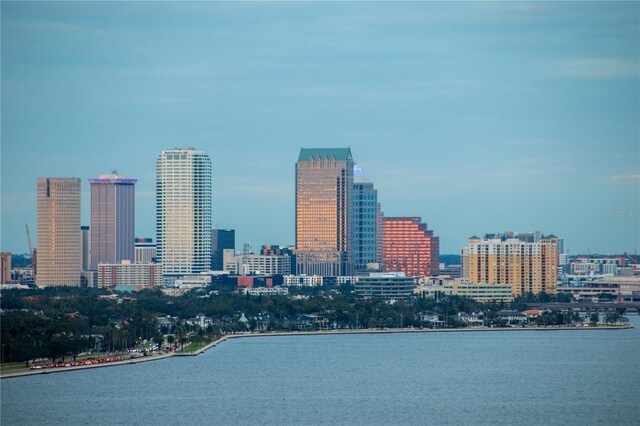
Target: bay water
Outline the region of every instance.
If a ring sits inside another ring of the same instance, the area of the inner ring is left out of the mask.
[[[189,425],[202,424],[283,425],[287,424],[396,425],[563,424],[640,425],[640,318],[635,315],[628,315],[635,328],[626,330],[508,331],[258,337],[231,339],[197,357],[177,357],[140,364],[7,379],[0,381],[1,425]]]

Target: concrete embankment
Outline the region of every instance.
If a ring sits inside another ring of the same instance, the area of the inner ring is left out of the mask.
[[[83,370],[93,368],[97,368],[119,366],[139,363],[159,360],[168,358],[174,355],[172,352],[168,354],[152,355],[148,356],[128,359],[121,361],[107,362],[96,364],[54,368],[48,368],[29,370],[20,370],[4,372],[0,374],[0,379],[41,374],[47,374]]]

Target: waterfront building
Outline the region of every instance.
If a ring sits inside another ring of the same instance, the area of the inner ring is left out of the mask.
[[[124,260],[119,263],[113,264],[102,263],[98,265],[98,288],[112,288],[116,286],[130,286],[137,290],[147,288],[153,288],[161,285],[163,281],[162,276],[162,266],[157,263],[133,263],[128,260]]]
[[[291,272],[291,263],[289,255],[262,255],[250,254],[236,255],[233,249],[225,249],[223,252],[223,260],[224,270],[232,274],[241,275],[257,274],[274,275],[289,275]]]
[[[467,247],[463,248],[461,252],[462,256],[463,276],[471,284],[482,284],[495,285],[502,284],[511,285],[513,296],[519,296],[528,293],[537,294],[543,292],[551,294],[556,294],[558,272],[557,265],[557,238],[551,235],[546,237],[542,236],[534,242],[528,242],[518,238],[504,239],[499,238],[491,239],[480,239],[474,236],[469,239]]]
[[[496,317],[507,325],[517,325],[526,324],[528,321],[528,316],[521,312],[510,310],[501,310],[496,313]]]
[[[76,178],[37,178],[37,232],[38,250],[36,283],[39,287],[48,286],[79,286],[82,266],[82,249],[80,217],[81,210],[80,179]]]
[[[490,285],[486,284],[472,284],[462,279],[456,279],[445,285],[451,287],[451,294],[460,297],[468,297],[480,302],[501,302],[508,303],[513,301],[512,289],[511,285],[499,284]]]
[[[416,276],[420,277],[437,275],[439,270],[439,238],[433,235],[433,231],[428,229],[426,223],[422,223],[420,217],[383,217],[383,248],[382,265],[383,271],[402,271],[408,276]]]
[[[156,244],[152,242],[152,238],[136,238],[134,246],[135,252],[135,263],[143,263],[156,262],[157,258],[157,251]]]
[[[372,264],[380,262],[381,254],[379,251],[381,244],[382,231],[379,221],[381,213],[381,207],[377,200],[377,191],[374,187],[373,183],[369,182],[360,168],[356,166],[354,168],[354,180],[352,196],[353,201],[352,210],[352,238],[353,266],[355,272],[365,270],[368,264]]]
[[[351,271],[351,246],[352,232],[351,223],[353,176],[353,159],[349,148],[315,149],[302,148],[296,166],[296,274],[330,276],[350,275]]]
[[[360,276],[355,283],[355,291],[356,297],[360,299],[371,298],[379,298],[387,300],[396,299],[405,299],[410,297],[413,293],[415,280],[411,277],[407,277],[403,272],[385,272],[383,273],[371,273],[367,276]]]
[[[235,250],[235,230],[231,229],[212,229],[211,246],[211,265],[210,269],[214,271],[220,271],[224,270],[223,257],[223,253],[225,249]]]
[[[12,258],[11,260],[12,252],[2,252],[0,255],[0,284],[12,284],[12,278],[11,274],[12,270]]]
[[[422,297],[439,299],[444,296],[451,296],[468,297],[480,302],[503,302],[507,303],[513,301],[512,290],[511,285],[501,284],[496,284],[492,285],[486,284],[471,284],[466,279],[454,278],[447,276],[440,276],[436,277],[426,277],[420,280],[420,284],[414,289],[414,293],[418,296]]]
[[[210,326],[214,323],[213,319],[210,317],[205,316],[205,315],[201,313],[196,316],[196,317],[187,319],[186,318],[185,323],[190,326],[197,327],[201,329],[205,329]]]
[[[209,270],[211,263],[211,225],[212,221],[211,204],[211,162],[209,156],[203,151],[199,151],[192,148],[175,148],[162,151],[157,160],[156,211],[156,227],[157,259],[163,266],[163,275],[174,276],[203,272]]]
[[[89,178],[91,198],[91,223],[90,227],[91,239],[91,265],[90,269],[95,270],[100,263],[118,263],[123,260],[134,261],[135,217],[135,184],[137,180],[119,175],[114,170],[113,174],[103,174],[96,178]]]

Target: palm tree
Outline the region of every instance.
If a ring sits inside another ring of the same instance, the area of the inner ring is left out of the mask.
[[[158,350],[159,352],[162,348],[162,345],[164,341],[164,336],[161,334],[157,334],[159,335],[154,336],[153,340],[158,346]]]

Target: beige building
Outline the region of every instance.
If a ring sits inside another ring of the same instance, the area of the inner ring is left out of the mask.
[[[223,265],[224,271],[239,275],[261,274],[270,275],[287,275],[291,274],[291,257],[287,255],[258,255],[254,254],[242,255],[235,255],[234,249],[223,249]]]
[[[620,302],[626,301],[631,302],[640,301],[640,276],[630,277],[611,277],[601,276],[598,278],[593,278],[575,285],[566,284],[558,287],[558,292],[572,295],[574,299],[580,300],[597,298],[603,294],[610,295]]]
[[[558,238],[552,235],[547,237],[543,237],[535,242],[527,242],[517,238],[501,239],[480,239],[474,236],[469,239],[467,247],[462,249],[462,262],[463,276],[470,284],[511,285],[513,296],[519,296],[530,292],[536,294],[543,292],[555,295],[557,288]]]
[[[38,263],[36,279],[36,285],[40,287],[49,286],[79,286],[82,264],[82,249],[80,215],[81,210],[80,201],[80,178],[37,178],[37,223]]]
[[[11,277],[11,252],[2,252],[0,255],[0,262],[1,266],[0,271],[0,284],[9,284],[12,282]]]
[[[506,284],[471,284],[465,279],[455,279],[445,276],[438,277],[430,277],[421,281],[420,285],[414,289],[414,294],[421,297],[432,298],[438,299],[443,296],[451,295],[463,297],[468,297],[480,302],[511,302],[513,299],[511,286]]]
[[[123,260],[119,263],[113,264],[102,263],[98,265],[98,280],[97,287],[104,288],[109,288],[121,285],[132,286],[138,289],[160,287],[163,281],[162,272],[162,265],[157,263],[132,263],[127,260]]]

